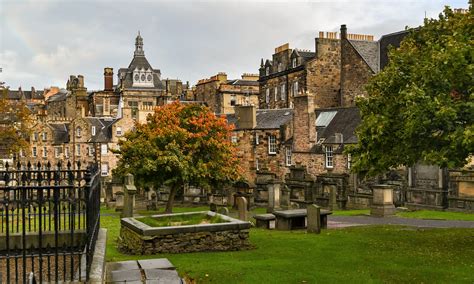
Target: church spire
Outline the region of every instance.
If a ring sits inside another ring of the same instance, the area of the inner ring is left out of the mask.
[[[137,35],[135,44],[136,48],[134,54],[134,56],[144,56],[143,43],[143,39],[140,34],[140,31],[138,31],[138,37]]]

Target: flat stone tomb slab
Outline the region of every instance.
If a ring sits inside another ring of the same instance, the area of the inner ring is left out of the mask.
[[[255,219],[266,220],[275,220],[275,215],[274,215],[270,213],[266,214],[262,214],[256,215],[254,217]]]
[[[140,269],[138,265],[137,261],[122,261],[120,262],[112,262],[107,264],[107,271],[130,270],[135,270]]]
[[[175,269],[174,265],[167,259],[165,258],[160,258],[160,259],[140,260],[138,260],[138,263],[142,269],[146,270],[147,269]]]
[[[280,211],[275,211],[273,214],[277,216],[281,216],[286,218],[299,217],[305,217],[307,214],[307,210],[305,209],[294,209],[290,210]]]
[[[141,281],[142,279],[142,275],[140,269],[135,269],[137,270],[129,270],[111,271],[109,277],[108,282],[116,282],[127,281],[127,283],[130,281]]]
[[[169,284],[177,283],[181,283],[181,280],[178,274],[175,270],[154,269],[144,269],[146,280],[158,280],[162,282],[163,283],[171,283]]]

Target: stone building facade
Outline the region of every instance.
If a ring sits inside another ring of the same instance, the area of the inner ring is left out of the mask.
[[[209,106],[213,112],[223,114],[229,114],[234,113],[235,106],[240,105],[258,105],[258,94],[259,92],[258,75],[244,73],[241,77],[241,79],[228,80],[226,73],[221,72],[216,75],[208,79],[199,80],[195,87],[194,94],[195,100],[198,101],[203,102]]]

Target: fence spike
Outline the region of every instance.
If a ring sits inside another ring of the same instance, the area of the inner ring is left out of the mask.
[[[69,160],[67,164],[67,168],[69,171],[71,167],[71,163]]]
[[[37,170],[40,171],[41,169],[41,164],[38,160],[37,165]]]
[[[51,165],[50,160],[49,162],[48,160],[46,167],[49,171],[51,167]]]
[[[8,171],[9,165],[8,160],[5,164],[6,171]]]
[[[32,165],[31,166],[31,162],[29,160],[27,164],[27,169],[30,170]]]
[[[17,170],[20,170],[21,168],[21,164],[19,160],[18,159],[17,166]]]

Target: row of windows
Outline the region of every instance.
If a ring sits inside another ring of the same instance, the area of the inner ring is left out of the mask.
[[[292,61],[292,68],[294,68],[298,66],[298,62],[297,58],[293,58]],[[277,71],[279,72],[283,71],[284,67],[283,69],[283,65],[282,63],[278,63]],[[268,65],[265,70],[265,72],[266,76],[270,75],[270,68]]]
[[[45,132],[41,133],[42,142],[43,141],[47,141],[48,136],[47,132]],[[38,141],[39,139],[39,133],[36,132],[34,133],[33,134],[32,140],[34,141]]]
[[[334,157],[333,146],[326,146],[325,149],[325,167],[328,168],[334,168]],[[350,169],[351,167],[352,161],[351,156],[349,153],[347,156],[347,168]]]
[[[54,153],[56,158],[60,157],[61,154],[63,154],[63,147],[61,146],[55,146],[54,149]],[[107,155],[108,151],[108,145],[106,144],[101,144],[100,152],[102,156],[103,156]],[[92,147],[87,146],[86,149],[86,154],[90,156],[93,156],[95,152],[94,148]],[[32,157],[38,157],[39,151],[38,147],[34,146],[33,145],[31,153],[32,152]],[[76,156],[80,156],[82,154],[81,151],[81,145],[77,144],[76,146],[75,144],[75,152]],[[41,148],[42,152],[41,156],[45,158],[48,156],[48,147],[45,146]],[[67,159],[69,156],[69,147],[65,147],[64,150],[64,155]],[[21,149],[20,152],[20,157],[24,157],[25,153]]]
[[[278,101],[279,97],[278,98],[278,93],[280,93],[280,100],[285,101],[286,99],[286,85],[284,82],[279,88],[277,87],[272,88],[275,90],[273,91],[274,97],[274,101]],[[293,82],[291,90],[294,96],[295,95],[297,94],[299,90],[298,81],[294,82]],[[270,88],[267,88],[265,91],[265,102],[268,104],[270,101]],[[279,90],[280,88],[280,92]]]

